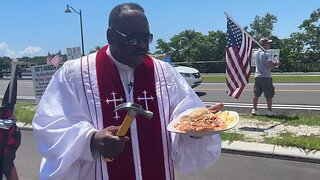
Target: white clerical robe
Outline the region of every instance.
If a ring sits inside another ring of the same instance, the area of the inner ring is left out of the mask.
[[[45,92],[42,97],[32,123],[34,135],[39,152],[43,157],[40,170],[40,179],[72,179],[76,180],[83,179],[109,179],[107,168],[108,164],[103,161],[101,157],[92,154],[90,148],[90,141],[93,133],[103,129],[102,109],[101,108],[95,61],[97,52],[75,60],[67,61],[53,76]],[[207,136],[200,139],[195,139],[185,135],[170,133],[170,138],[167,135],[166,127],[170,121],[186,110],[196,107],[204,107],[203,103],[181,75],[168,63],[152,58],[155,71],[154,73],[156,94],[160,111],[159,115],[162,120],[161,124],[163,144],[163,153],[168,155],[171,158],[165,158],[163,167],[165,168],[165,179],[170,180],[174,179],[173,169],[175,169],[183,173],[191,172],[209,167],[218,159],[221,151],[221,141],[219,135]],[[112,56],[108,48],[106,52],[112,60],[119,72],[127,101],[133,102],[132,82],[134,82],[133,69],[116,61]],[[134,121],[130,128],[130,139],[132,147],[134,164],[135,179],[142,179],[141,156],[139,149],[139,141],[136,122]],[[149,166],[155,166],[154,163]]]

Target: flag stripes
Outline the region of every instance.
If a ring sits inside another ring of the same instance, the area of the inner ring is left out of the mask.
[[[58,53],[54,55],[50,55],[50,53],[48,53],[47,60],[47,64],[50,65],[54,65],[56,67],[61,63],[63,62],[63,57],[60,50],[59,52],[58,52]]]
[[[249,36],[227,16],[227,37],[226,58],[226,78],[227,94],[237,99],[239,98],[246,84],[248,83],[251,72],[250,61],[252,52],[253,44],[253,39]]]
[[[48,52],[47,58],[46,61],[47,64],[50,64],[50,61],[52,57],[52,55]]]

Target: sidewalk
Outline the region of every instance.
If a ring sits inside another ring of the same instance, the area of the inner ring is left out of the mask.
[[[275,145],[269,144],[257,143],[237,141],[230,142],[228,141],[223,141],[222,144],[222,152],[227,153],[238,154],[243,155],[256,156],[270,158],[290,160],[314,163],[320,163],[320,152],[312,153],[312,152],[307,154],[307,153],[297,148],[289,147],[283,147]],[[32,126],[30,125],[25,125],[19,122],[16,124],[21,128],[19,129],[32,131]]]
[[[229,153],[246,155],[263,157],[279,159],[291,160],[315,163],[320,163],[320,152],[312,153],[312,152],[307,154],[307,153],[297,148],[291,147],[283,147],[275,145],[269,144],[255,143],[243,142],[239,141],[229,142],[223,141],[222,144],[222,152],[226,152]]]

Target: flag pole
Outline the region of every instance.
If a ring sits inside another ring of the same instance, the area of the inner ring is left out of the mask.
[[[247,32],[234,20],[233,19],[228,13],[224,12],[224,13],[232,22],[233,20],[233,24],[234,22],[241,30],[243,32],[249,36],[263,51],[267,51],[259,44],[261,43],[259,43]]]
[[[9,97],[9,103],[13,102],[12,101],[12,95],[14,83],[14,81],[16,77],[15,78],[16,74],[17,66],[18,62],[15,58],[13,61],[12,59],[11,72],[10,84]]]

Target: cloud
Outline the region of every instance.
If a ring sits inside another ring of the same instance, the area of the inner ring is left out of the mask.
[[[24,50],[19,52],[20,55],[23,56],[33,56],[33,55],[38,53],[42,51],[42,48],[38,46],[34,47],[30,46],[24,49]]]
[[[9,48],[6,43],[2,43],[4,42],[0,43],[0,56],[6,56],[11,58],[15,58],[16,56],[14,51],[10,49]]]
[[[17,58],[25,56],[32,57],[36,55],[43,50],[42,49],[42,48],[38,46],[29,46],[24,49],[24,50],[17,53],[16,51],[10,49],[6,43],[2,42],[0,44],[0,56],[6,56],[12,58]]]

